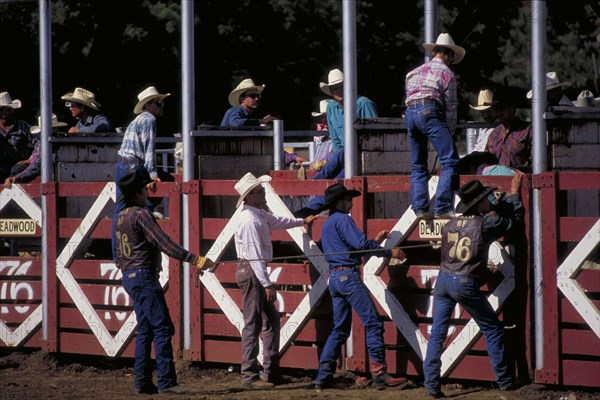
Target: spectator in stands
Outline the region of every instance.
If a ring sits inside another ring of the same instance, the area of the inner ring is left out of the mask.
[[[498,101],[494,108],[500,123],[489,135],[485,151],[489,152],[496,156],[500,163],[498,164],[518,169],[524,172],[530,172],[532,163],[532,145],[531,126],[526,122],[516,116],[516,103],[515,94],[508,88],[499,89],[495,94],[495,99]]]
[[[145,207],[148,201],[147,187],[153,181],[148,172],[142,165],[138,165],[129,171],[117,182],[120,194],[119,202],[123,202],[124,206],[117,216],[116,231],[117,243],[116,264],[123,273],[123,287],[132,299],[137,322],[137,331],[134,367],[134,387],[138,394],[170,393],[175,394],[184,394],[189,392],[177,383],[171,340],[175,329],[166,303],[163,289],[159,281],[159,273],[161,269],[161,253],[194,265],[200,271],[211,268],[213,264],[211,260],[191,253],[177,244],[160,228],[155,219]],[[158,388],[152,381],[152,362],[151,357],[152,341],[156,358]]]
[[[475,106],[469,105],[474,110],[480,111],[481,117],[488,123],[499,123],[493,108],[495,104],[492,91],[488,89],[484,89],[479,92],[477,103]],[[473,151],[484,151],[486,146],[488,137],[493,129],[488,127],[486,128],[480,128],[476,130],[475,143],[473,147]]]
[[[268,115],[262,118],[255,118],[257,112],[265,85],[256,85],[252,79],[244,79],[230,94],[228,98],[229,103],[232,107],[227,110],[221,122],[221,127],[247,127],[264,125],[276,119],[274,116]],[[284,164],[287,166],[295,162],[299,164],[306,161],[304,158],[296,153],[284,151]]]
[[[484,335],[491,364],[501,390],[514,390],[513,376],[507,361],[503,339],[503,328],[486,297],[478,288],[486,282],[489,272],[487,266],[489,246],[496,240],[524,222],[524,208],[519,196],[519,192],[523,174],[518,172],[513,177],[509,195],[497,204],[493,187],[485,187],[477,180],[466,183],[457,191],[461,201],[457,207],[457,212],[462,212],[463,216],[450,219],[442,230],[441,259],[440,270],[434,287],[433,324],[423,366],[425,388],[432,397],[437,398],[445,397],[441,389],[441,357],[451,317],[457,303],[461,305],[475,321]]]
[[[576,100],[573,101],[574,106],[577,107],[595,107],[596,105],[596,99],[591,91],[586,89],[581,91]]]
[[[569,81],[560,82],[555,71],[551,71],[546,73],[546,91],[547,107],[562,106],[573,106],[572,102],[564,93],[563,87],[567,87],[572,85]],[[527,99],[531,100],[533,97],[533,92],[531,89],[526,95]]]
[[[8,92],[0,92],[0,181],[4,181],[10,174],[11,169],[14,164],[29,157],[33,148],[33,143],[30,143],[30,124],[15,117],[15,110],[21,108],[21,101],[17,99],[13,100]]]
[[[458,186],[458,167],[459,157],[453,136],[457,120],[457,105],[456,78],[449,66],[460,62],[465,54],[465,48],[456,45],[449,33],[441,33],[435,43],[426,43],[422,46],[431,53],[431,60],[408,73],[405,80],[406,100],[406,122],[411,151],[412,166],[411,183],[412,209],[419,218],[430,217],[429,205],[428,180],[429,176],[427,163],[428,141],[435,148],[441,167],[433,215],[438,218],[446,218],[454,216],[454,191]]]
[[[70,109],[71,115],[78,120],[74,127],[69,128],[68,133],[84,133],[107,132],[112,132],[113,128],[110,122],[106,116],[100,112],[101,104],[96,101],[94,93],[85,89],[77,87],[73,91],[62,96],[61,99],[65,101],[65,106]]]
[[[316,126],[316,130],[325,133],[321,136],[315,136],[314,141],[316,146],[315,159],[310,168],[316,171],[320,171],[326,163],[331,151],[331,139],[328,134],[326,109],[330,100],[321,100],[319,103],[319,111],[312,111],[311,116],[318,119]]]
[[[38,126],[32,126],[30,129],[32,139],[34,142],[34,149],[31,155],[28,159],[19,161],[12,167],[10,176],[4,181],[4,186],[9,189],[13,183],[26,183],[31,181],[41,175],[41,142],[39,136],[41,129],[41,117],[38,117]],[[53,133],[58,133],[58,128],[67,126],[67,123],[58,121],[56,115],[52,114],[52,128]]]
[[[137,95],[138,101],[134,108],[134,114],[138,115],[128,126],[125,132],[122,143],[118,152],[118,159],[115,171],[115,183],[139,165],[143,165],[149,173],[152,181],[147,184],[148,189],[155,191],[157,182],[168,181],[174,181],[174,176],[156,168],[155,140],[157,133],[157,118],[164,115],[164,101],[171,93],[160,94],[154,86],[149,86]],[[125,205],[123,200],[117,200],[113,219],[112,234],[113,258],[116,259],[116,247],[115,226],[117,217]],[[162,199],[158,198],[150,200],[147,206],[151,212]],[[116,191],[116,198],[121,199],[121,192],[117,184]],[[164,217],[155,212],[155,217],[162,218]]]
[[[262,184],[272,179],[267,175],[256,178],[252,173],[248,173],[235,184],[235,189],[240,195],[237,206],[243,205],[239,216],[240,222],[235,234],[235,247],[239,261],[236,274],[236,280],[242,292],[242,305],[244,324],[242,331],[242,349],[241,378],[245,388],[269,388],[276,384],[285,383],[279,367],[280,315],[274,304],[277,297],[277,286],[270,279],[267,269],[267,263],[273,256],[273,249],[271,241],[271,230],[287,229],[313,223],[314,217],[304,219],[284,217],[272,214],[265,210],[267,204],[265,189]],[[263,368],[262,381],[259,377],[259,365],[257,359],[259,351],[259,333],[263,341]]]
[[[387,386],[397,386],[407,381],[405,378],[393,378],[387,372],[385,349],[383,337],[384,326],[373,301],[360,277],[360,267],[363,254],[355,253],[362,250],[373,250],[373,254],[383,257],[390,257],[403,260],[407,257],[400,248],[384,249],[380,244],[388,235],[388,231],[380,231],[373,240],[368,240],[348,214],[352,207],[352,199],[360,195],[359,191],[346,189],[342,183],[336,183],[325,190],[326,205],[330,211],[329,216],[322,227],[322,246],[326,261],[329,263],[329,290],[332,298],[334,326],[320,354],[319,367],[315,381],[315,388],[319,390],[329,386],[335,372],[342,345],[345,344],[351,333],[352,309],[357,313],[365,329],[366,345],[370,363],[373,385],[379,389],[383,389]]]

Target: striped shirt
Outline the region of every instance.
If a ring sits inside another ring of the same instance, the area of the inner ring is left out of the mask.
[[[405,84],[407,105],[411,101],[430,98],[439,101],[444,107],[446,122],[451,131],[455,131],[457,120],[457,108],[458,104],[457,95],[456,80],[454,74],[448,66],[439,58],[435,58],[430,61],[416,68],[407,74]]]
[[[155,155],[155,141],[157,128],[156,123],[156,117],[148,111],[144,111],[131,122],[127,128],[120,148],[118,152],[119,156],[125,158],[137,158],[144,166],[148,171],[152,179],[157,179],[157,173]]]

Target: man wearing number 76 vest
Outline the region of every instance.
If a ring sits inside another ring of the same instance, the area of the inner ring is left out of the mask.
[[[496,188],[486,187],[478,180],[471,181],[461,187],[457,193],[461,200],[457,207],[457,212],[462,212],[462,216],[451,218],[442,230],[441,263],[434,291],[433,314],[433,324],[423,366],[426,390],[434,398],[444,397],[441,387],[441,357],[443,349],[443,343],[446,338],[452,313],[458,302],[473,318],[484,335],[491,364],[501,391],[514,389],[513,376],[506,359],[503,338],[503,328],[490,304],[478,288],[485,282],[489,272],[487,268],[488,252],[490,245],[518,225],[522,224],[524,219],[524,208],[519,196],[519,191],[523,174],[518,171],[512,180],[510,193],[498,202],[493,192]]]

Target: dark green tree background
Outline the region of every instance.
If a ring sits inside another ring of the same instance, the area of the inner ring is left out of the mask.
[[[324,96],[318,85],[332,68],[342,67],[342,0],[204,0],[195,2],[196,96],[196,123],[219,123],[228,106],[227,95],[242,78],[251,77],[257,83],[267,85],[263,98],[262,111],[283,117],[287,129],[309,129],[315,124],[310,115]],[[126,126],[132,118],[137,93],[150,83],[171,94],[160,129],[164,135],[180,131],[180,1],[132,0],[57,0],[51,2],[54,110],[62,120],[73,122],[59,96],[79,86],[92,90],[115,126]],[[439,0],[439,32],[450,32],[457,43],[467,48],[467,56],[455,69],[459,79],[460,119],[477,119],[467,105],[474,103],[479,88],[506,85],[519,89],[524,95],[530,85],[530,2],[518,0]],[[375,101],[382,116],[396,116],[404,95],[404,78],[406,73],[423,62],[423,0],[357,0],[358,91]],[[600,22],[598,1],[548,1],[548,70],[555,70],[561,79],[574,83],[567,93],[573,99],[583,89],[589,89],[599,96],[598,75]],[[39,42],[37,1],[0,2],[0,30],[3,40],[3,59],[0,77],[0,91],[6,91],[23,102],[21,117],[35,124],[39,109]]]

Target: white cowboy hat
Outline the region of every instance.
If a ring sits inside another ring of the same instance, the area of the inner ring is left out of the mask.
[[[331,90],[330,87],[334,85],[339,85],[337,84],[343,83],[343,72],[338,69],[334,69],[329,72],[328,77],[328,83],[320,82],[319,86],[324,93],[330,96],[332,96]]]
[[[451,49],[454,53],[454,59],[453,64],[457,64],[461,62],[465,55],[466,51],[463,47],[456,45],[454,41],[451,36],[447,33],[441,33],[438,37],[435,43],[424,43],[423,46],[426,50],[430,52],[436,47],[443,47]]]
[[[271,181],[271,177],[267,175],[260,176],[258,179],[253,174],[249,172],[241,179],[235,184],[235,190],[241,195],[237,202],[236,208],[240,206],[247,195],[255,188],[265,182]]]
[[[102,104],[96,101],[94,93],[85,89],[77,87],[73,92],[70,92],[62,96],[61,99],[69,102],[73,102],[87,106],[98,111]],[[68,108],[71,104],[66,104]]]
[[[17,109],[21,107],[21,101],[17,99],[13,100],[11,98],[10,94],[7,92],[3,92],[1,93],[0,94],[0,107],[9,107],[15,109]]]
[[[559,87],[566,87],[571,85],[572,84],[568,81],[562,82],[561,83],[557,76],[556,72],[553,71],[546,73],[546,91]],[[526,94],[527,99],[531,99],[533,94],[532,90],[531,90]]]
[[[485,89],[480,91],[478,96],[477,105],[473,106],[474,105],[468,105],[473,109],[480,111],[488,109],[497,104],[498,102],[494,100],[494,96],[492,91],[488,89]]]
[[[143,110],[144,106],[149,102],[156,99],[162,100],[170,95],[170,93],[164,94],[160,94],[154,86],[150,86],[138,94],[138,102],[134,108],[134,114],[140,114]]]
[[[573,101],[574,106],[579,107],[594,107],[595,105],[595,98],[593,94],[590,90],[584,90],[578,95],[577,100]]]
[[[330,100],[321,100],[319,104],[319,112],[314,112],[316,111],[311,112],[311,115],[314,117],[319,117],[325,114],[326,112],[327,106]]]
[[[240,98],[241,94],[250,89],[256,89],[260,94],[264,89],[266,85],[256,85],[252,79],[244,79],[239,83],[237,87],[232,90],[228,97],[228,101],[231,106],[238,106],[240,103]]]
[[[58,121],[57,118],[56,114],[52,114],[52,127],[63,127],[68,125],[67,123]],[[32,134],[36,134],[40,132],[41,132],[42,118],[40,115],[38,118],[38,126],[31,126],[30,131]]]

